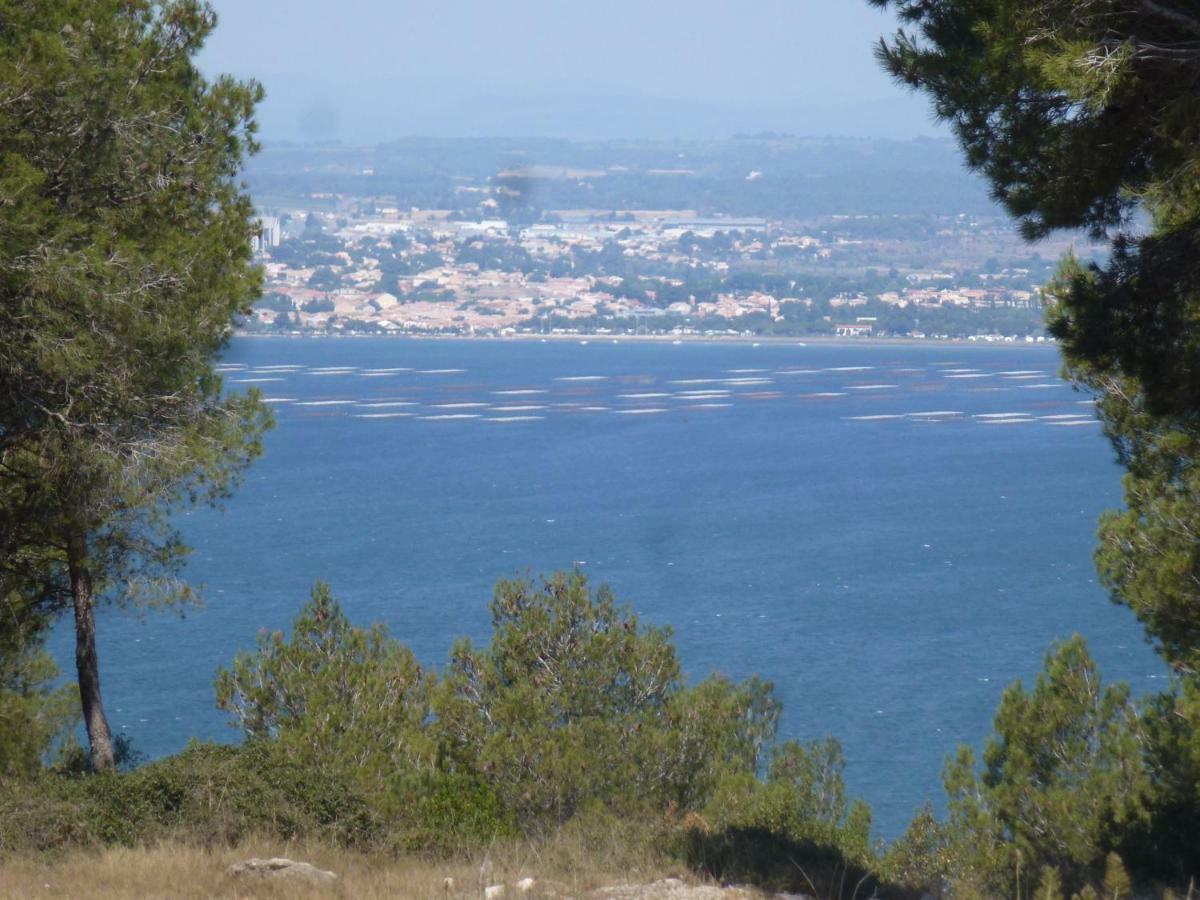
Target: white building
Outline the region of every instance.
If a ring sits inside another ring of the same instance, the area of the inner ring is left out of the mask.
[[[280,219],[273,217],[264,216],[259,218],[259,232],[252,240],[252,245],[255,252],[261,252],[280,245],[282,235]]]
[[[390,310],[399,305],[399,299],[390,293],[384,292],[377,295],[370,301],[375,308],[380,311]]]

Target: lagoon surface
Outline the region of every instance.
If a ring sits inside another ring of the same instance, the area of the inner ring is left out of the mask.
[[[227,509],[190,512],[181,525],[195,551],[187,575],[205,586],[206,605],[186,616],[102,614],[99,635],[105,701],[111,722],[151,758],[181,749],[190,737],[237,739],[213,704],[213,674],[262,629],[286,628],[316,579],[328,580],[354,622],[382,621],[427,664],[440,665],[459,634],[487,641],[491,588],[499,577],[579,566],[655,624],[671,624],[688,676],[759,674],[775,683],[784,705],[783,737],[837,735],[846,747],[848,788],[874,806],[878,834],[894,837],[924,801],[941,801],[940,766],[959,742],[981,743],[1004,685],[1036,672],[1051,641],[1082,631],[1107,676],[1147,690],[1166,676],[1130,613],[1110,604],[1090,565],[1097,515],[1119,502],[1119,472],[1086,397],[1055,378],[1059,360],[1052,346],[877,344],[424,341],[389,339],[237,339],[223,361],[228,388],[258,387],[273,405],[279,424]],[[69,633],[60,627],[51,644],[65,672],[74,666]]]

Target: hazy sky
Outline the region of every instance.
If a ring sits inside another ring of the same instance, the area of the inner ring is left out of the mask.
[[[221,22],[200,61],[205,70],[258,78],[270,95],[260,115],[265,139],[338,138],[349,141],[376,141],[409,134],[471,135],[533,133],[575,137],[696,137],[759,130],[899,136],[934,133],[926,102],[894,85],[873,60],[872,43],[895,26],[891,18],[860,0],[432,0],[213,0]]]

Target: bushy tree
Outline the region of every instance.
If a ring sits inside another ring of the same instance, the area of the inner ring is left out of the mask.
[[[244,466],[258,454],[268,414],[254,397],[225,395],[212,363],[229,337],[232,319],[257,297],[261,277],[251,264],[250,238],[257,228],[251,202],[236,179],[245,155],[254,150],[252,111],[262,92],[256,85],[203,77],[191,61],[216,24],[212,8],[200,0],[70,0],[52,3],[0,0],[0,553],[0,590],[36,594],[45,611],[74,610],[79,695],[96,770],[113,767],[112,737],[102,705],[94,610],[101,601],[146,604],[175,602],[190,596],[178,575],[186,550],[166,513],[174,506],[226,496]]]
[[[729,830],[755,830],[772,845],[794,843],[816,848],[820,875],[862,878],[877,861],[870,845],[871,810],[845,797],[842,750],[835,740],[774,745],[780,709],[770,684],[753,678],[739,683],[717,674],[687,687],[667,629],[646,626],[603,585],[594,591],[579,571],[540,580],[501,580],[491,603],[494,631],[488,647],[459,640],[440,679],[420,668],[410,651],[377,625],[365,630],[351,625],[325,585],[317,585],[289,634],[260,632],[255,653],[243,653],[217,677],[217,700],[248,738],[248,745],[307,772],[328,774],[331,784],[352,783],[369,798],[369,807],[410,847],[454,846],[516,832],[535,833],[564,824],[623,816],[671,828],[675,838],[698,839],[701,854],[728,855],[703,841]]]
[[[1149,704],[1141,723],[1155,786],[1146,818],[1115,820],[1142,875],[1186,879],[1197,874],[1198,854],[1177,835],[1200,824],[1200,731],[1194,705],[1200,668],[1200,285],[1200,106],[1195,86],[1200,69],[1200,11],[1195,3],[1177,0],[869,0],[897,11],[905,29],[880,47],[881,59],[897,78],[930,94],[939,116],[954,127],[970,165],[991,180],[994,197],[1019,219],[1026,235],[1034,239],[1057,229],[1085,229],[1111,243],[1106,261],[1086,264],[1069,255],[1048,290],[1050,330],[1062,341],[1068,377],[1098,395],[1100,417],[1126,471],[1125,508],[1103,516],[1096,562],[1104,585],[1144,623],[1149,638],[1179,676],[1171,691]],[[1058,836],[1044,838],[1047,851],[1076,858],[1080,850],[1060,847]],[[1022,810],[1010,805],[999,810],[1000,819],[1016,829]],[[1037,740],[1037,734],[1014,734],[1014,739]]]
[[[925,893],[940,890],[950,872],[947,827],[938,820],[932,805],[926,804],[910,823],[903,834],[888,845],[882,861],[882,869],[888,882]]]
[[[945,781],[950,803],[950,842],[955,876],[973,885],[985,895],[1025,896],[1044,867],[1052,867],[1073,890],[1102,875],[1107,853],[1121,847],[1126,835],[1147,821],[1153,774],[1144,751],[1147,736],[1126,684],[1105,687],[1083,640],[1076,637],[1051,651],[1032,691],[1027,691],[1019,681],[1006,690],[995,717],[995,733],[984,750],[980,772],[973,752],[964,746],[946,769]]]
[[[1069,376],[1100,395],[1100,416],[1128,474],[1125,485],[1126,510],[1105,517],[1097,563],[1116,600],[1132,607],[1170,663],[1194,672],[1200,645],[1200,566],[1196,469],[1200,439],[1200,196],[1194,172],[1200,164],[1200,127],[1194,82],[1200,67],[1200,15],[1192,4],[1138,0],[988,0],[870,0],[876,5],[893,7],[908,28],[880,47],[882,61],[899,79],[930,94],[939,116],[953,125],[971,165],[989,178],[995,195],[1035,238],[1057,229],[1086,229],[1112,240],[1107,264],[1085,264],[1069,256],[1048,292],[1050,329],[1062,340]]]
[[[781,708],[773,693],[773,685],[755,676],[737,683],[719,674],[714,674],[692,686],[672,693],[660,727],[645,734],[644,754],[637,762],[646,769],[640,781],[647,786],[647,795],[680,810],[696,810],[704,807],[724,779],[736,772],[756,776],[773,751]]]
[[[235,723],[250,741],[273,741],[288,756],[317,771],[324,769],[358,780],[374,791],[382,791],[391,779],[432,768],[436,758],[426,730],[432,681],[408,648],[389,637],[381,624],[365,629],[352,626],[326,584],[318,584],[294,623],[288,639],[281,632],[259,633],[256,652],[239,654],[231,669],[221,669],[216,680],[217,705],[231,714]]]
[[[804,743],[791,741],[775,747],[764,779],[746,771],[730,773],[719,785],[698,820],[685,832],[686,853],[693,865],[723,881],[752,882],[767,888],[830,897],[874,896],[882,884],[883,866],[870,842],[871,810],[864,801],[847,799],[843,775],[845,762],[840,744],[831,738]]]
[[[835,849],[862,865],[870,859],[871,810],[861,801],[850,802],[846,795],[844,780],[845,761],[841,745],[835,738],[807,742],[789,741],[778,746],[773,752],[765,781],[761,781],[752,773],[739,773],[726,781],[708,806],[708,817],[711,827],[760,829],[792,840]]]
[[[337,273],[336,274],[330,266],[321,266],[314,271],[307,282],[307,286],[314,289],[327,291],[334,290],[340,286],[341,281]]]
[[[1151,877],[1158,882],[1180,886],[1190,883],[1200,871],[1200,845],[1195,838],[1200,832],[1200,723],[1200,686],[1191,678],[1179,681],[1173,690],[1148,699],[1143,715],[1148,763],[1152,777],[1149,795],[1150,818],[1125,835],[1120,853],[1134,874]]]
[[[1183,677],[1194,681],[1200,674],[1200,465],[1200,421],[1188,424],[1175,417],[1156,416],[1147,412],[1142,395],[1127,380],[1107,379],[1100,406],[1107,431],[1127,472],[1123,478],[1125,508],[1105,513],[1101,519],[1096,564],[1103,583],[1117,600],[1134,610],[1159,652]]]
[[[56,741],[78,722],[79,699],[76,687],[72,684],[57,686],[59,672],[53,660],[43,647],[42,617],[25,615],[25,608],[18,597],[0,601],[0,614],[6,621],[0,632],[0,779],[30,777],[41,767]]]
[[[727,769],[755,771],[761,751],[772,739],[779,711],[768,686],[755,682],[740,686],[720,678],[686,689],[668,629],[642,626],[634,613],[618,606],[610,589],[603,585],[593,594],[579,571],[551,576],[539,585],[523,580],[499,582],[491,605],[494,631],[490,646],[481,650],[465,640],[456,644],[436,703],[437,727],[448,744],[452,764],[489,780],[525,824],[563,821],[586,803],[696,805]]]
[[[1200,191],[1194,173],[1200,162],[1200,126],[1194,80],[1200,68],[1200,14],[1193,3],[1161,0],[870,0],[874,5],[894,8],[907,29],[881,48],[880,57],[897,78],[930,94],[938,116],[952,125],[971,165],[991,181],[994,197],[1018,217],[1027,236],[1040,237],[1055,229],[1085,229],[1115,238],[1110,262],[1071,270],[1056,293],[1059,303],[1052,325],[1071,359],[1137,379],[1153,411],[1196,414],[1200,409]],[[1139,234],[1139,213],[1149,215],[1151,230]]]

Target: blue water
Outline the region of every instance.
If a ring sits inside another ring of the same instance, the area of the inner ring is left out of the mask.
[[[688,676],[759,674],[773,681],[785,705],[784,736],[838,735],[846,749],[849,789],[873,803],[879,834],[896,835],[922,802],[939,800],[941,763],[959,742],[981,742],[1004,685],[1036,671],[1050,642],[1081,631],[1107,675],[1149,689],[1164,675],[1133,618],[1097,585],[1090,560],[1097,515],[1119,501],[1119,473],[1084,396],[1056,380],[1057,353],[1046,346],[711,344],[246,339],[235,342],[225,361],[229,388],[259,386],[279,418],[262,458],[224,512],[197,510],[182,521],[195,552],[188,576],[206,587],[207,605],[186,617],[103,615],[100,624],[102,675],[110,720],[151,757],[176,751],[190,738],[236,739],[213,703],[212,676],[264,628],[286,628],[315,579],[328,579],[355,622],[383,621],[428,664],[441,664],[457,635],[487,640],[490,590],[498,577],[579,566],[597,581],[607,581],[650,622],[672,625]],[[72,663],[68,634],[60,630],[53,643],[64,669]]]

